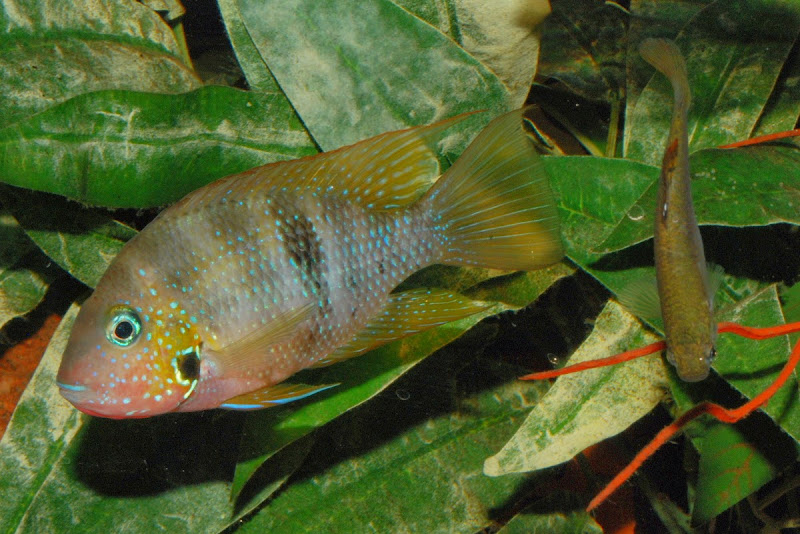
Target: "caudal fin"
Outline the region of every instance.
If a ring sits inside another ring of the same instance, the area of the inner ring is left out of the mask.
[[[547,176],[540,158],[523,129],[523,110],[517,110],[494,119],[477,137],[454,164],[422,199],[423,207],[431,210],[445,248],[443,263],[510,270],[534,270],[559,261],[563,255],[556,207]]]
[[[671,40],[659,38],[649,38],[642,41],[639,48],[640,54],[644,59],[669,79],[674,89],[676,108],[687,109],[689,108],[691,98],[686,63],[677,45]]]

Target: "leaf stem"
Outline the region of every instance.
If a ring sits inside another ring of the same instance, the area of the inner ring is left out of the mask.
[[[613,98],[611,105],[611,110],[609,122],[609,127],[606,145],[605,156],[611,158],[615,157],[618,138],[618,131],[621,109],[621,98]]]

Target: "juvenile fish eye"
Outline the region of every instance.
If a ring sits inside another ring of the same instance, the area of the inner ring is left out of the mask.
[[[111,318],[107,327],[106,336],[109,341],[116,345],[125,347],[130,345],[138,338],[141,328],[141,323],[138,314],[132,309],[125,307],[112,308]]]

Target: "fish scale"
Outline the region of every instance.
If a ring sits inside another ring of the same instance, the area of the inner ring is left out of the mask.
[[[562,255],[554,204],[539,159],[523,132],[521,110],[495,119],[432,188],[428,176],[437,163],[431,145],[442,131],[462,117],[439,124],[385,134],[330,153],[261,167],[214,183],[191,194],[162,213],[122,249],[77,317],[57,379],[63,395],[85,413],[108,417],[143,417],[171,411],[193,411],[219,407],[251,409],[299,399],[329,387],[281,383],[297,371],[346,359],[378,345],[485,309],[484,305],[443,290],[391,291],[411,273],[434,263],[531,270],[557,261]]]

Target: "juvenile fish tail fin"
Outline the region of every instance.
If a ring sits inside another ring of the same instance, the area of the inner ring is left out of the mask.
[[[523,128],[524,108],[503,115],[493,120],[477,137],[454,164],[421,200],[423,208],[431,210],[433,222],[445,249],[441,263],[510,270],[534,270],[559,261],[563,255],[556,207],[543,164]]]
[[[676,44],[668,39],[654,38],[649,38],[642,41],[640,45],[640,54],[644,59],[668,78],[672,85],[674,93],[674,115],[681,117],[685,121],[691,99],[691,93],[689,84],[686,64],[682,54]]]

